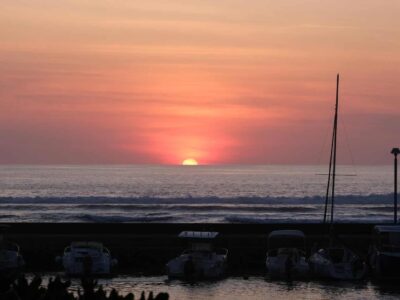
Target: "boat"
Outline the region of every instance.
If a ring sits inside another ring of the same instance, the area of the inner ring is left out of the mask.
[[[400,225],[378,225],[373,227],[372,244],[370,248],[369,259],[369,264],[374,277],[378,279],[400,279]]]
[[[215,279],[223,277],[226,274],[228,249],[222,248],[216,248],[214,242],[219,234],[218,232],[188,231],[183,231],[177,236],[180,238],[188,241],[190,245],[189,249],[184,250],[182,254],[166,263],[166,272],[169,278],[176,278],[190,280],[211,279]]]
[[[269,276],[273,279],[284,279],[307,278],[309,274],[309,265],[306,259],[306,239],[304,233],[299,230],[275,230],[270,233],[268,237],[268,248],[266,261],[266,265]]]
[[[111,272],[111,268],[117,264],[117,260],[112,258],[110,252],[102,243],[94,242],[84,242],[80,241],[78,242],[72,242],[71,245],[65,248],[63,256],[55,258],[57,262],[61,262],[67,275],[72,276],[91,276],[95,275],[100,276],[109,275]]]
[[[0,278],[7,278],[12,277],[18,274],[21,269],[25,266],[25,262],[20,252],[20,248],[18,244],[9,241],[5,239],[5,233],[9,226],[2,225],[0,228]]]
[[[0,242],[0,277],[7,277],[12,276],[18,273],[22,268],[25,264],[24,260],[20,252],[20,249],[18,245],[14,243],[2,240]]]
[[[309,260],[312,272],[317,278],[321,278],[337,280],[359,280],[365,277],[367,270],[367,266],[360,257],[348,248],[340,245],[318,249],[318,252],[311,255]]]
[[[330,220],[329,245],[318,250],[310,256],[309,262],[313,275],[318,278],[322,278],[340,280],[354,280],[363,278],[366,275],[367,267],[364,261],[352,250],[343,243],[334,233],[334,207],[335,189],[336,167],[337,141],[338,108],[339,106],[339,75],[338,73],[336,83],[336,100],[332,139],[331,142],[331,148],[329,168],[328,181],[326,192],[324,217],[323,222],[327,223],[329,201],[330,199]]]

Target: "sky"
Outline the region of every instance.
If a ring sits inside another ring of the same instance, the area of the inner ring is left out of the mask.
[[[334,109],[336,74],[341,75],[338,140],[338,162],[344,164],[388,164],[392,162],[391,148],[400,145],[400,0],[356,0],[352,1],[288,0],[277,1],[257,0],[165,0],[137,1],[103,0],[39,1],[1,0],[0,9],[0,164],[180,164],[185,158],[193,158],[201,164],[320,164],[328,161]]]

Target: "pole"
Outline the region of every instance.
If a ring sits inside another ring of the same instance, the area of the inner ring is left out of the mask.
[[[400,149],[398,148],[393,148],[391,152],[394,156],[394,224],[397,224],[397,209],[398,205],[397,192],[397,164],[398,166],[397,156],[400,152]]]
[[[397,155],[395,155],[394,170],[394,207],[394,224],[397,224]]]

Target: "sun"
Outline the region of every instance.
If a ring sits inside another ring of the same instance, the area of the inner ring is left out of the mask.
[[[198,163],[195,159],[191,158],[186,158],[188,159],[183,160],[182,165],[187,166],[194,166],[198,165]]]

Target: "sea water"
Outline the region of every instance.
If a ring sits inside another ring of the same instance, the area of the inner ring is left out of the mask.
[[[151,290],[156,294],[160,292],[166,292],[170,294],[170,299],[179,300],[209,300],[232,299],[261,300],[265,299],[282,300],[294,299],[298,300],[337,299],[355,300],[368,299],[383,299],[388,300],[400,298],[400,287],[395,283],[386,284],[367,281],[347,282],[340,282],[296,281],[292,282],[280,281],[271,281],[262,276],[251,276],[246,280],[240,277],[232,277],[217,281],[211,281],[191,283],[175,280],[168,280],[166,276],[138,276],[120,275],[110,279],[98,279],[98,282],[108,294],[114,287],[119,293],[125,295],[129,293],[133,293],[137,299],[144,290],[147,296]],[[73,278],[70,292],[77,293],[80,286],[80,281]],[[46,285],[50,277],[54,277],[57,274],[49,273],[43,276],[43,284]],[[33,278],[33,274],[28,274],[29,279]]]
[[[297,222],[317,222],[322,221],[328,176],[326,166],[305,166],[257,165],[235,166],[162,166],[140,165],[99,165],[15,166],[2,165],[0,169],[0,221],[5,222],[199,222],[240,223]],[[393,166],[338,166],[336,182],[335,222],[391,222],[393,213]]]

